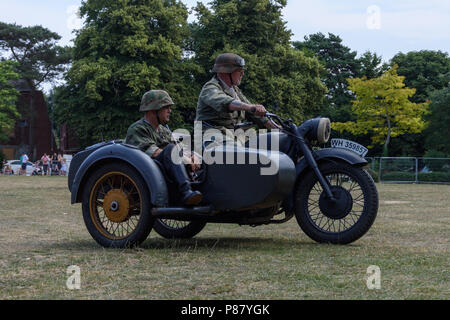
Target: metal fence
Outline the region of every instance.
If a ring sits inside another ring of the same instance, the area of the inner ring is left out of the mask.
[[[415,157],[366,157],[369,163],[370,172],[376,181],[382,182],[405,183],[435,183],[450,184],[450,158],[437,158]]]

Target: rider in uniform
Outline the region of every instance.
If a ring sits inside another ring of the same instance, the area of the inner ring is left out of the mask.
[[[202,121],[202,129],[206,130],[211,128],[220,130],[227,137],[234,134],[229,129],[235,129],[235,125],[246,120],[256,125],[260,128],[272,129],[277,128],[275,124],[264,117],[266,110],[263,105],[253,104],[246,98],[238,87],[240,85],[244,72],[245,60],[237,54],[231,53],[223,53],[216,58],[215,63],[211,71],[215,75],[203,86],[198,99],[196,115],[196,121]]]
[[[196,205],[200,203],[202,199],[202,194],[198,191],[192,191],[189,178],[185,166],[181,163],[174,162],[172,158],[172,152],[178,153],[182,150],[172,150],[180,147],[175,143],[171,132],[166,125],[170,119],[171,108],[174,104],[168,93],[162,90],[150,90],[143,95],[140,106],[140,111],[145,112],[144,117],[131,125],[128,129],[125,143],[137,146],[141,150],[151,157],[157,160],[161,163],[168,175],[177,185],[181,195],[183,204],[188,205]],[[197,169],[192,157],[188,160],[191,164],[193,171]]]

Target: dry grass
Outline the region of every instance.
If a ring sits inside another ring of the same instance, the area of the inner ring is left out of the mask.
[[[66,177],[34,177],[0,176],[0,299],[449,299],[449,251],[450,185],[413,185],[379,184],[380,200],[379,214],[372,229],[360,240],[348,246],[318,245],[302,233],[294,219],[284,224],[253,228],[222,224],[209,224],[196,238],[188,240],[164,240],[153,231],[140,248],[125,250],[103,249],[91,238],[84,225],[79,204],[71,205]],[[78,265],[81,271],[81,290],[70,290],[66,288],[67,268],[71,265]],[[381,270],[381,290],[369,290],[366,285],[368,265],[378,265]]]

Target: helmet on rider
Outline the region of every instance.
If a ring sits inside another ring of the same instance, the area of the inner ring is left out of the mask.
[[[167,92],[163,90],[151,90],[147,92],[142,96],[139,112],[140,111],[159,110],[167,106],[173,106],[174,104],[171,98]]]
[[[238,69],[242,70],[245,66],[245,61],[243,58],[236,54],[232,53],[224,53],[222,54],[221,54],[216,58],[215,63],[212,69],[211,70],[212,73],[231,73]]]

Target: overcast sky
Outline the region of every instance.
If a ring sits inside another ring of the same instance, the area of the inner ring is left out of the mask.
[[[439,50],[450,53],[450,0],[372,0],[368,1],[364,0],[289,0],[283,11],[284,19],[287,23],[287,28],[291,30],[293,34],[292,40],[303,40],[304,36],[314,33],[321,32],[325,34],[329,32],[341,36],[344,44],[354,50],[360,55],[369,50],[382,56],[384,61],[389,61],[396,53],[423,50]],[[70,44],[73,37],[72,28],[81,25],[74,14],[76,7],[80,5],[81,0],[0,0],[0,21],[26,26],[35,25],[41,25],[60,34],[63,38],[59,44]],[[193,7],[198,0],[182,0],[189,8]]]

